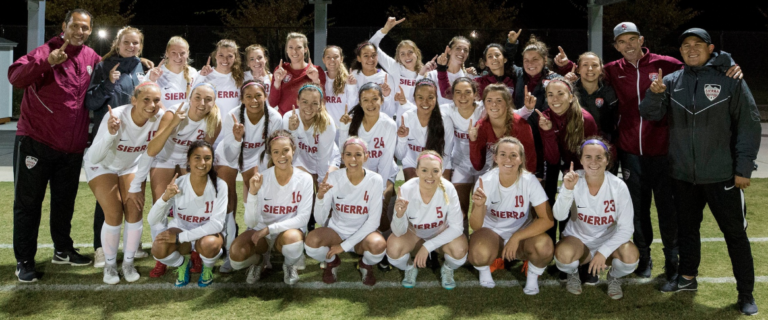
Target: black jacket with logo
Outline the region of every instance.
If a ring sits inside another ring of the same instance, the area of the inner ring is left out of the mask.
[[[698,184],[714,183],[730,180],[735,175],[750,178],[760,145],[761,137],[760,115],[753,97],[745,81],[728,77],[724,74],[732,64],[730,54],[723,52],[715,52],[703,67],[686,67],[664,77],[663,81],[667,88],[665,93],[655,94],[649,88],[640,105],[640,113],[643,118],[651,120],[660,120],[668,113],[670,136],[669,154],[672,178]]]

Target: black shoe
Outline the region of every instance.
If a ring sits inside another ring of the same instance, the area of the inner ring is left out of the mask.
[[[386,254],[383,259],[379,262],[377,266],[380,271],[387,272],[391,270],[392,268],[389,262],[388,261],[388,257],[387,259]]]
[[[751,295],[741,295],[740,293],[737,304],[739,309],[742,314],[747,315],[758,315],[758,309],[754,299]]]
[[[438,260],[438,256],[437,252],[432,251],[434,252],[431,252],[427,261],[426,262],[426,267],[435,270],[441,267],[441,266]]]
[[[564,273],[566,272],[559,271],[559,273],[558,277],[560,282],[563,283],[567,282],[568,280],[568,274]]]
[[[652,273],[652,268],[653,264],[652,260],[649,256],[646,261],[645,257],[644,259],[642,256],[639,261],[638,266],[634,272],[636,275],[642,278],[650,278]]]
[[[586,264],[579,267],[579,275],[581,280],[584,285],[594,286],[598,284],[599,278],[598,276],[594,276],[588,272],[589,268],[589,264]]]
[[[546,268],[546,272],[551,276],[555,277],[559,275],[560,274],[560,270],[558,269],[556,265],[551,265]]]
[[[665,274],[667,281],[671,281],[676,279],[678,276],[678,268],[679,260],[677,259],[666,259],[664,268]]]
[[[37,277],[34,264],[34,261],[25,261],[23,262],[17,262],[17,266],[16,269],[15,274],[20,282],[33,282],[37,281]]]
[[[77,249],[74,249],[70,251],[62,251],[64,252],[55,251],[53,258],[51,262],[54,264],[66,264],[76,266],[83,266],[90,265],[91,260],[79,254]]]
[[[678,276],[676,280],[668,282],[661,287],[660,290],[662,292],[669,292],[690,291],[696,291],[698,286],[696,278],[690,279],[691,280],[686,279],[682,276]]]

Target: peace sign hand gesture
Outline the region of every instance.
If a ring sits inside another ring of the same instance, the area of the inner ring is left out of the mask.
[[[163,72],[162,68],[160,67],[164,65],[166,60],[164,58],[156,67],[149,70],[149,80],[153,82],[157,82],[157,78],[158,79],[162,76]]]
[[[234,114],[232,114],[233,124],[233,135],[235,139],[237,142],[241,142],[244,136],[244,125],[238,122],[238,121]]]
[[[248,192],[253,195],[256,195],[260,189],[263,183],[263,177],[260,173],[256,172],[254,174],[249,181],[249,188]]]
[[[401,125],[398,129],[397,133],[398,137],[403,138],[407,137],[409,134],[409,128],[405,126],[404,121],[404,117],[401,117]]]
[[[554,61],[557,66],[562,67],[568,64],[569,60],[562,47],[558,46],[559,52],[555,57]]]
[[[327,183],[328,177],[329,174],[326,174],[326,175],[322,182],[318,185],[317,194],[317,199],[323,199],[325,194],[334,186]]]
[[[116,135],[120,127],[120,119],[114,115],[112,109],[110,105],[108,105],[108,111],[109,115],[108,124],[108,130],[111,136],[112,135]]]
[[[663,93],[665,92],[667,88],[665,84],[663,82],[663,78],[662,69],[659,69],[658,75],[656,80],[652,82],[652,83],[650,87],[651,91],[658,94]]]
[[[385,25],[382,29],[381,31],[383,34],[387,34],[390,30],[399,24],[406,20],[406,18],[404,18],[400,20],[396,20],[396,18],[394,17],[389,17]]]
[[[206,65],[199,71],[199,75],[205,77],[211,73],[212,73],[213,69],[210,64],[211,62],[211,58],[209,55]]]
[[[525,89],[524,94],[525,95],[524,102],[525,107],[529,110],[534,110],[535,107],[537,102],[537,98],[528,91],[527,85],[525,85]]]
[[[522,29],[520,29],[516,32],[515,31],[511,31],[508,33],[508,37],[507,39],[510,44],[515,44],[517,41],[522,31]]]
[[[298,129],[300,121],[299,120],[298,113],[296,112],[295,105],[292,105],[292,114],[289,118],[289,126],[288,126],[290,131],[294,131]]]
[[[66,49],[69,44],[69,40],[65,40],[64,44],[58,49],[56,49],[50,52],[47,59],[48,63],[52,66],[63,63],[63,62],[67,60],[68,56],[65,52]]]
[[[487,198],[487,197],[484,191],[483,182],[481,177],[479,180],[479,185],[477,189],[474,192],[472,196],[472,200],[474,204],[479,205],[485,205]]]
[[[551,120],[545,116],[542,112],[537,109],[534,111],[537,112],[539,116],[539,125],[542,130],[547,131],[551,130],[553,126]]]
[[[162,197],[163,201],[167,202],[176,195],[180,192],[179,189],[178,185],[176,184],[176,180],[178,176],[178,173],[176,173],[170,183],[167,187]]]
[[[345,104],[344,114],[342,116],[339,121],[345,125],[350,123],[351,122],[351,118],[348,112],[348,105]]]
[[[567,190],[573,190],[579,178],[579,174],[574,170],[574,166],[573,162],[571,162],[570,167],[570,172],[566,173],[563,179],[563,184]]]
[[[308,77],[312,80],[313,83],[318,84],[320,83],[318,70],[312,63],[312,62],[311,58],[308,59],[309,67],[306,73]]]
[[[473,127],[472,123],[472,120],[470,119],[468,131],[469,140],[473,142],[477,140],[478,136],[478,125],[477,121]]]

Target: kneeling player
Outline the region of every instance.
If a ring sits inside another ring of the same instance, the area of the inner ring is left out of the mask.
[[[558,268],[567,275],[567,290],[575,295],[582,292],[577,266],[589,263],[588,273],[595,275],[612,265],[608,276],[608,295],[613,299],[619,299],[623,297],[620,278],[633,272],[638,265],[639,257],[638,249],[630,240],[634,230],[633,221],[634,213],[628,188],[623,181],[606,170],[611,161],[611,154],[608,143],[599,137],[592,137],[579,148],[579,158],[584,169],[575,171],[571,162],[571,170],[565,175],[560,193],[554,206],[554,217],[560,221],[565,220],[570,212],[574,210],[563,234],[564,238],[557,244],[555,252],[555,261]]]
[[[342,263],[337,254],[344,252],[354,252],[363,256],[357,264],[362,276],[363,284],[373,285],[377,282],[371,268],[382,260],[386,252],[386,239],[377,231],[380,221],[383,183],[380,174],[364,168],[368,153],[366,144],[363,140],[353,136],[343,144],[342,156],[347,168],[329,173],[319,186],[314,210],[315,220],[321,225],[328,227],[319,227],[308,234],[305,245],[307,255],[321,262],[328,262],[322,278],[325,283],[334,283],[336,279],[336,269]],[[332,210],[330,220],[328,210]]]
[[[545,232],[554,225],[553,219],[545,191],[535,176],[524,169],[525,159],[525,151],[521,142],[513,137],[502,137],[493,148],[493,160],[496,167],[482,176],[477,183],[472,197],[474,205],[469,221],[470,225],[474,231],[470,238],[469,261],[479,272],[481,286],[491,288],[495,287],[490,268],[495,259],[500,257],[508,260],[521,259],[527,260],[527,278],[524,294],[533,295],[539,293],[538,278],[552,259],[553,253],[553,243]],[[530,214],[530,206],[534,207],[536,215],[535,220]]]
[[[284,130],[277,130],[270,135],[266,146],[270,156],[268,168],[261,173],[255,172],[249,182],[248,195],[246,205],[245,222],[249,229],[236,238],[232,245],[230,254],[231,266],[235,271],[249,267],[246,280],[250,284],[255,283],[260,278],[264,260],[262,256],[272,248],[282,253],[284,257],[283,269],[285,283],[291,285],[299,280],[297,263],[303,255],[304,235],[312,209],[313,179],[310,174],[293,166],[294,153],[297,149],[294,140],[290,133]]]
[[[401,185],[398,199],[395,204],[395,215],[391,225],[392,233],[387,242],[387,256],[390,264],[406,272],[402,284],[405,288],[414,288],[419,269],[426,267],[426,261],[433,250],[444,254],[445,262],[441,269],[441,284],[446,289],[453,289],[456,285],[452,273],[464,264],[467,258],[467,240],[463,233],[463,217],[455,188],[450,182],[442,178],[442,159],[436,152],[430,150],[421,152],[417,159],[416,168],[417,179],[412,179]],[[418,248],[413,264],[409,264],[410,253]]]
[[[213,281],[213,267],[217,259],[221,256],[224,239],[221,233],[225,224],[228,191],[226,183],[216,176],[216,172],[212,168],[214,161],[213,147],[202,139],[192,143],[188,150],[187,160],[189,173],[178,178],[174,177],[161,198],[152,206],[148,219],[151,226],[163,224],[170,205],[175,217],[168,225],[168,229],[157,235],[152,246],[152,253],[155,259],[167,266],[179,268],[176,286],[181,287],[189,283],[190,273],[190,260],[182,256],[189,253],[193,245],[203,261],[202,272],[197,284],[202,287],[210,285]]]

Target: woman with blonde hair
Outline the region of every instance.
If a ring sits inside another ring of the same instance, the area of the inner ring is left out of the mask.
[[[313,65],[310,56],[307,37],[304,34],[294,32],[287,34],[286,41],[285,53],[289,61],[284,63],[282,59],[275,70],[269,95],[269,105],[277,107],[281,115],[287,113],[295,103],[298,95],[298,89],[308,82],[316,84],[324,88],[326,81],[325,73],[320,66]]]
[[[189,65],[193,61],[189,58],[190,50],[188,42],[183,38],[179,36],[174,36],[169,41],[166,47],[164,58],[159,65],[149,71],[148,75],[148,79],[157,83],[161,88],[162,95],[161,100],[164,106],[168,106],[177,105],[186,100],[194,80],[198,76],[198,71]]]

